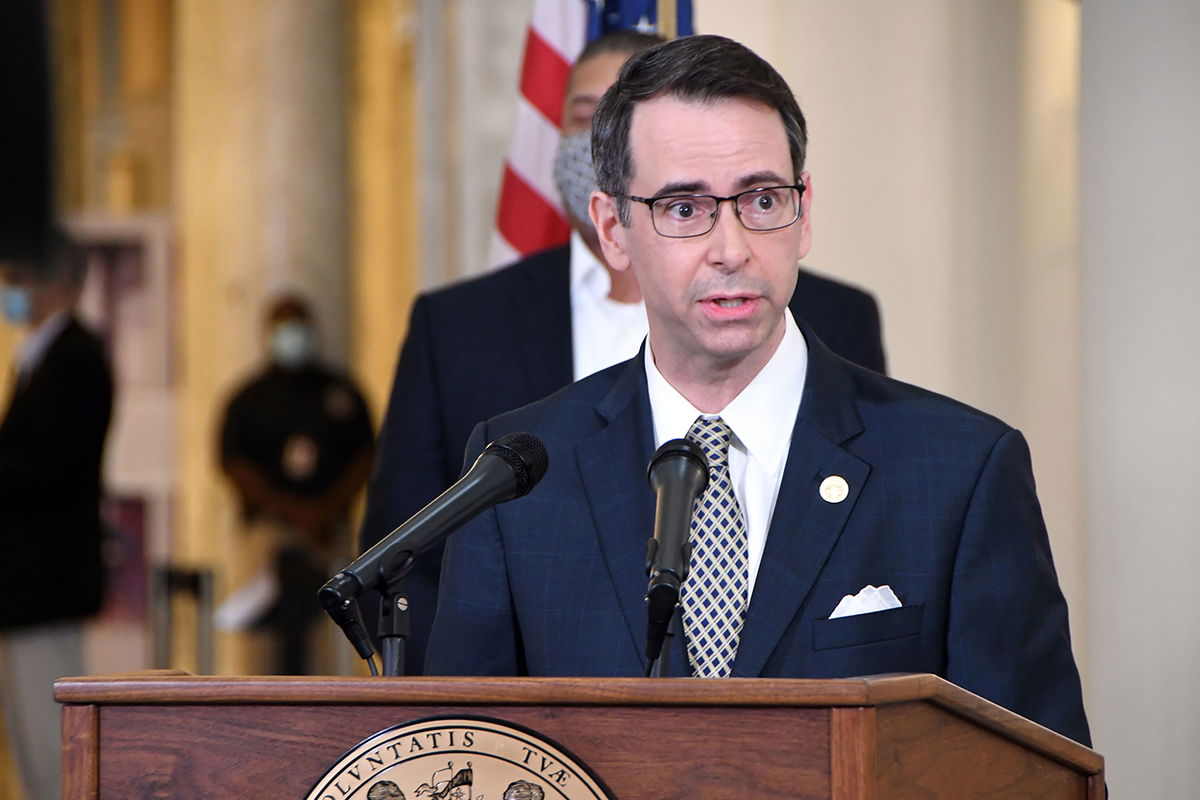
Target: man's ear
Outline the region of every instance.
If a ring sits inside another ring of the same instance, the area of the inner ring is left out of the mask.
[[[590,197],[589,212],[606,262],[614,270],[623,271],[629,268],[630,262],[627,239],[627,229],[620,221],[615,198],[605,193],[595,190]]]
[[[812,232],[811,227],[811,215],[813,196],[813,184],[811,175],[806,171],[800,175],[800,182],[804,184],[806,188],[801,195],[801,216],[797,223],[801,229],[798,247],[798,259],[803,259],[808,253],[810,249]]]

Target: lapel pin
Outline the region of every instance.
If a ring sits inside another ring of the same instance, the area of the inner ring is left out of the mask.
[[[820,496],[827,502],[836,504],[845,500],[849,492],[849,487],[845,479],[840,476],[832,475],[824,479],[821,484],[819,490]]]

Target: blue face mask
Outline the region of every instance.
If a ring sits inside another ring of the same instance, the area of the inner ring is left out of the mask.
[[[25,325],[32,320],[32,296],[30,291],[27,287],[9,286],[0,287],[0,301],[5,319],[12,324]]]

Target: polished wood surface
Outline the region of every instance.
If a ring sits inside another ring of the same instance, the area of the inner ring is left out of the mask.
[[[617,798],[748,798],[769,795],[852,800],[953,797],[1101,798],[1103,759],[1098,754],[930,675],[908,675],[836,680],[782,680],[446,678],[415,679],[194,677],[171,672],[63,679],[54,688],[64,711],[68,800],[102,798],[301,797],[346,750],[383,729],[426,717],[478,715],[530,728],[567,749],[598,775]]]
[[[953,797],[1082,798],[1087,796],[1087,774],[1062,768],[1052,759],[929,704],[912,702],[898,704],[878,709],[876,732],[879,754],[903,754],[903,758],[879,758],[876,767],[878,797],[900,800],[934,797]]]
[[[875,800],[875,767],[876,763],[875,708],[831,708],[830,744],[831,748],[830,773],[832,796],[852,798],[859,800]]]
[[[63,791],[64,798],[93,798],[99,796],[98,772],[99,760],[99,709],[93,705],[68,706],[63,709],[62,723],[63,739],[62,766],[64,784]]]

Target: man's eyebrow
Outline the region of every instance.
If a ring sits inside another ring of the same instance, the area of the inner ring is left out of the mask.
[[[753,173],[744,176],[737,182],[737,186],[744,188],[749,188],[759,185],[788,185],[788,181],[775,172],[770,170]]]
[[[709,183],[699,181],[675,181],[663,185],[651,196],[658,197],[668,195],[672,195],[695,194],[710,191]]]

